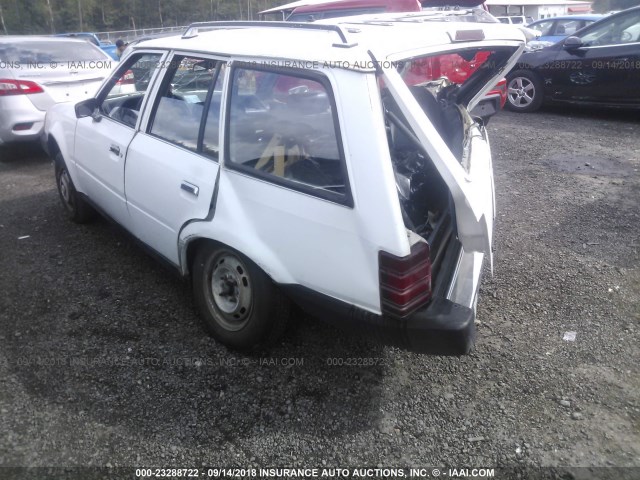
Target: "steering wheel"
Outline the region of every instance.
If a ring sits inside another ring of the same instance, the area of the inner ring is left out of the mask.
[[[626,30],[622,32],[620,37],[620,41],[625,43],[632,42],[633,40],[633,36],[631,32],[627,30]]]

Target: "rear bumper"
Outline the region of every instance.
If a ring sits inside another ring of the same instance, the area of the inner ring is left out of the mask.
[[[23,141],[34,141],[38,139],[43,129],[44,125],[45,112],[37,109],[26,95],[18,95],[14,96],[7,96],[1,99],[0,104],[0,144],[4,144]]]
[[[434,297],[427,306],[402,319],[388,317],[370,312],[298,285],[281,285],[282,289],[297,303],[308,312],[312,312],[327,322],[359,335],[365,334],[387,345],[392,345],[415,352],[437,355],[461,355],[468,354],[474,346],[476,333],[475,324],[475,305],[482,268],[482,254],[467,254],[461,252],[451,276],[451,281],[445,295]]]

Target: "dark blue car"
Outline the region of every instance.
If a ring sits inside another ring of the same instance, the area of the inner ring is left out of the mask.
[[[524,52],[511,72],[507,73],[507,108],[519,112],[530,112],[538,109],[544,103],[565,103],[623,108],[640,108],[640,7],[635,7],[606,17],[547,47]]]

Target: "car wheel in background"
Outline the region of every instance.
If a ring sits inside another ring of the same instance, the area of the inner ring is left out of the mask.
[[[541,79],[533,72],[526,70],[518,70],[510,73],[507,77],[507,101],[505,106],[511,111],[522,112],[531,112],[536,110],[541,106],[543,99],[543,85]]]
[[[289,320],[290,310],[289,300],[281,293],[269,277],[257,265],[240,253],[228,247],[212,243],[208,243],[199,248],[194,259],[192,274],[195,302],[207,329],[214,338],[231,347],[242,350],[253,350],[273,344],[283,333]]]
[[[55,178],[59,196],[69,219],[77,223],[86,223],[94,217],[95,211],[77,192],[70,176],[63,158],[59,151],[55,157]]]

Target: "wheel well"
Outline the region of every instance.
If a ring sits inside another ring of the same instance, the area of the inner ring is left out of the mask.
[[[535,71],[531,69],[526,67],[516,69],[514,68],[506,77],[509,83],[515,76],[514,73],[519,73],[521,72],[529,74],[532,77],[538,80],[538,81],[542,81],[542,77]]]
[[[54,162],[56,162],[56,154],[61,152],[61,150],[58,144],[53,136],[49,135],[47,142],[48,151],[49,155]]]
[[[261,266],[257,264],[254,260],[243,252],[227,244],[205,237],[200,237],[188,242],[186,249],[186,263],[182,269],[182,274],[189,277],[193,270],[193,263],[199,249],[206,245],[213,245],[219,247],[227,248],[241,255],[254,264],[259,268],[264,271]],[[266,271],[265,273],[270,277],[271,277]]]
[[[185,272],[188,276],[192,271],[192,267],[197,251],[203,246],[207,244],[215,245],[220,243],[208,238],[198,238],[189,242],[187,245]]]

